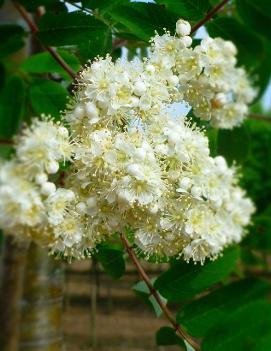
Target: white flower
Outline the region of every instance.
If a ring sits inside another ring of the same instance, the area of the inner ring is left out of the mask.
[[[57,172],[58,168],[58,163],[70,159],[72,151],[72,147],[69,140],[68,131],[64,127],[54,124],[51,120],[47,119],[42,120],[34,119],[30,127],[24,129],[22,134],[18,139],[18,144],[16,150],[18,159],[22,165],[31,177],[44,172],[51,174]]]
[[[46,209],[48,214],[48,220],[51,225],[55,225],[60,224],[63,220],[68,211],[69,206],[72,201],[73,201],[75,196],[72,190],[62,188],[58,188],[56,191],[49,195],[45,202]]]

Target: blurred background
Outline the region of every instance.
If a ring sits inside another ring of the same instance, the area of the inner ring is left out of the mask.
[[[155,29],[162,33],[164,27],[173,30],[177,18],[184,18],[196,24],[218,1],[211,0],[193,1],[165,1],[93,0],[80,1],[24,0],[18,2],[1,0],[0,25],[0,156],[5,159],[12,155],[12,137],[21,130],[22,123],[28,123],[32,117],[42,113],[54,115],[58,120],[72,89],[72,79],[57,63],[47,50],[48,46],[57,48],[57,52],[76,73],[88,61],[99,55],[111,54],[114,60],[120,57],[130,60],[136,57],[142,58],[147,55],[149,40]],[[156,319],[153,306],[144,305],[144,291],[137,285],[138,277],[135,269],[118,250],[110,249],[91,260],[74,263],[65,263],[55,260],[33,243],[17,243],[0,233],[1,254],[0,269],[1,276],[0,309],[0,351],[71,351],[84,350],[117,351],[121,350],[140,351],[165,350],[164,346],[156,346],[155,331],[166,324],[162,316]],[[252,118],[246,121],[244,126],[231,132],[225,131],[207,130],[213,153],[223,154],[231,164],[233,159],[238,160],[243,176],[240,181],[257,206],[254,222],[241,246],[241,258],[237,269],[229,279],[235,280],[237,276],[262,278],[269,284],[271,276],[270,266],[271,232],[271,90],[270,82],[271,66],[271,1],[258,1],[240,0],[227,2],[211,22],[196,33],[195,38],[200,39],[209,34],[232,40],[239,50],[239,64],[245,66],[259,90],[258,96],[251,108]],[[168,268],[168,264],[145,263],[144,267],[152,279]],[[186,107],[180,104],[174,108],[181,114]],[[179,350],[180,346],[167,346],[167,350]],[[235,145],[234,140],[238,140],[238,147],[228,148],[226,144]],[[81,23],[89,23],[82,29]],[[172,304],[172,310],[176,311],[176,306]],[[162,313],[156,310],[157,317]],[[26,23],[29,17],[32,23]]]

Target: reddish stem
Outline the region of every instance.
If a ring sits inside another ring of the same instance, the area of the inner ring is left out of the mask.
[[[196,351],[200,351],[200,347],[197,341],[195,340],[187,333],[176,323],[175,319],[170,311],[167,306],[163,302],[159,294],[152,284],[151,280],[146,273],[141,265],[128,241],[124,235],[120,234],[121,239],[125,248],[139,275],[141,279],[143,279],[151,293],[157,302],[163,312],[165,316],[172,325],[178,334],[192,346]]]
[[[193,33],[203,25],[207,22],[219,11],[220,11],[229,0],[223,0],[212,9],[208,12],[206,16],[192,27],[191,32],[192,33]]]
[[[49,46],[44,46],[44,47],[52,56],[63,69],[74,79],[75,79],[76,75],[75,73],[63,59],[56,51],[55,49]],[[39,30],[36,24],[29,15],[25,8],[15,1],[14,0],[14,5],[25,21],[28,24],[29,28],[33,34],[36,34]]]
[[[248,116],[251,119],[259,120],[264,121],[270,123],[271,123],[271,117],[262,115],[260,114],[253,113],[249,113]]]
[[[13,140],[1,139],[0,140],[0,145],[14,145],[14,144]]]

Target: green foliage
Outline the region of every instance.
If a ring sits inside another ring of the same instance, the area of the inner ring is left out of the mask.
[[[57,73],[67,80],[70,80],[71,78],[63,68],[63,67],[58,64],[55,59],[51,56],[49,52],[43,52],[31,56],[25,59],[21,65],[21,69],[29,73],[35,73],[40,74],[49,73]],[[65,61],[75,72],[79,71],[80,67],[81,67],[80,62],[74,54],[64,50],[58,50],[58,53]]]
[[[271,18],[271,2],[268,0],[256,0],[258,1],[250,0],[236,0],[237,9],[238,13],[245,23],[251,27],[256,29],[260,33],[270,40],[271,38],[271,28],[270,24]]]
[[[271,220],[270,215],[266,214],[266,215],[263,214],[258,216],[254,218],[253,223],[250,229],[250,235],[245,239],[244,244],[246,247],[247,245],[252,248],[257,249],[263,252],[270,252],[271,250]]]
[[[183,18],[187,20],[193,20],[197,21],[201,19],[205,16],[207,12],[210,8],[210,5],[209,0],[185,0],[181,1],[177,0],[156,0],[156,3],[163,5],[170,11],[176,14],[179,18]]]
[[[135,2],[127,5],[123,5],[115,8],[110,12],[110,17],[115,21],[123,26],[126,31],[133,33],[137,38],[147,42],[154,34],[156,29],[159,33],[163,32],[165,28],[174,32],[175,28],[175,23],[179,16],[175,15],[175,14],[168,11],[163,7],[156,4],[151,3]]]
[[[244,162],[248,155],[250,148],[250,138],[247,130],[244,125],[241,127],[235,128],[231,130],[226,130],[220,129],[217,134],[217,154],[225,157],[229,164],[232,164],[234,160],[238,163]]]
[[[25,92],[25,88],[23,80],[18,76],[12,74],[7,80],[4,86],[0,95],[0,136],[9,140],[17,131],[24,112]]]
[[[226,351],[230,350],[239,351],[266,351],[271,349],[271,305],[265,301],[255,301],[245,305],[229,314],[224,320],[216,325],[205,337],[202,344],[202,351]]]
[[[119,5],[129,4],[129,0],[83,0],[82,3],[83,6],[90,9],[95,10],[97,11],[98,9],[99,14],[104,15],[105,13],[109,13],[109,15],[111,10],[115,7]]]
[[[253,72],[254,77],[256,85],[259,87],[259,92],[258,96],[261,96],[267,86],[270,79],[271,73],[271,62],[270,58],[271,52],[271,47],[270,43],[271,35],[271,29],[270,25],[271,17],[271,2],[267,0],[261,0],[257,1],[249,0],[236,0],[237,11],[243,23],[255,30],[258,34],[264,36],[262,37],[264,44],[264,54],[263,58],[257,68]]]
[[[258,89],[258,94],[257,99],[258,99],[262,96],[270,81],[271,73],[271,59],[270,61],[271,53],[271,45],[270,41],[265,40],[264,43],[264,56],[262,60],[260,65],[259,65],[254,69],[252,73],[253,79],[255,81],[255,85]]]
[[[125,263],[123,255],[123,251],[117,246],[103,244],[98,246],[98,251],[96,252],[94,256],[101,264],[106,273],[115,279],[118,279],[124,274],[125,270]]]
[[[0,28],[0,36],[2,39],[0,43],[0,59],[1,59],[17,51],[23,47],[24,45],[24,41],[23,39],[25,35],[24,29],[20,26],[18,25],[8,24],[6,25],[1,25]]]
[[[188,264],[184,262],[180,261],[176,263],[167,271],[158,277],[154,284],[155,288],[170,302],[176,302],[185,300],[192,297],[210,287],[214,284],[226,278],[228,274],[234,270],[239,255],[239,251],[238,247],[230,247],[224,251],[223,256],[214,261],[207,262],[203,265],[196,265],[192,263]]]
[[[55,15],[51,13],[45,14],[39,21],[39,31],[38,35],[40,39],[45,45],[60,46],[71,46],[69,45],[77,46],[84,57],[91,54],[88,58],[94,57],[98,54],[104,55],[110,47],[111,42],[108,27],[101,21],[90,15],[88,15],[82,12],[72,12],[70,13],[62,13],[58,15]]]
[[[42,114],[49,114],[58,120],[63,109],[64,111],[67,101],[67,92],[65,88],[59,84],[55,82],[47,80],[37,79],[32,82],[30,89],[30,99],[34,112],[39,115]]]
[[[190,334],[196,337],[202,337],[213,327],[218,323],[222,322],[228,315],[239,308],[243,308],[243,306],[252,300],[258,299],[267,294],[271,287],[267,283],[253,279],[246,279],[244,280],[236,281],[213,292],[185,306],[177,315],[177,323],[182,324]]]
[[[241,185],[247,190],[248,194],[253,200],[257,207],[258,213],[263,213],[270,203],[271,191],[271,147],[270,149],[271,141],[271,125],[262,121],[250,120],[246,122],[246,126],[249,133],[251,142],[250,145],[250,152],[242,168],[243,174],[241,181]]]
[[[166,326],[164,327],[162,327],[157,331],[156,336],[156,344],[160,346],[177,345],[179,345],[185,347],[185,345],[182,339],[178,336],[177,336],[175,331],[173,328]]]

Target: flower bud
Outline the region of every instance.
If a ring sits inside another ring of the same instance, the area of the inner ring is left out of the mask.
[[[42,184],[41,189],[41,193],[46,196],[48,196],[52,194],[56,191],[56,187],[54,183],[50,182],[46,182]]]
[[[134,85],[134,87],[133,91],[135,95],[140,96],[144,94],[146,90],[146,87],[143,81],[136,81]]]
[[[64,137],[68,137],[69,136],[69,132],[68,132],[67,128],[63,127],[59,127],[58,131],[60,135]]]
[[[168,83],[173,86],[175,86],[179,83],[179,79],[178,76],[174,75],[170,76],[168,79]]]
[[[131,96],[130,100],[130,104],[134,107],[138,106],[139,102],[139,98],[135,96]]]
[[[39,173],[41,174],[37,174],[35,177],[35,182],[40,185],[46,182],[47,182],[48,178],[47,174],[43,173]]]
[[[191,182],[190,178],[186,177],[182,178],[182,179],[179,184],[181,188],[185,189],[186,190],[188,189],[191,183]]]
[[[152,64],[148,64],[146,67],[146,71],[149,73],[154,73],[156,69],[155,68]]]
[[[75,196],[74,192],[71,190],[67,190],[66,193],[66,198],[69,202],[70,201],[74,200]]]
[[[83,215],[86,214],[87,210],[87,207],[85,203],[83,202],[79,202],[76,206],[76,210],[77,210],[79,214]]]
[[[176,33],[180,36],[188,36],[191,32],[191,27],[190,23],[182,19],[179,19],[176,24]]]
[[[59,169],[59,164],[55,161],[50,161],[47,166],[46,169],[49,174],[53,174],[57,173],[57,172]]]
[[[201,188],[197,186],[193,186],[191,190],[191,194],[195,197],[199,197],[201,194]]]
[[[85,113],[83,107],[79,105],[75,108],[74,113],[75,117],[79,119],[82,119],[83,118]]]
[[[96,197],[94,196],[90,197],[89,197],[87,201],[87,206],[90,208],[95,208],[97,205]]]
[[[180,40],[184,47],[190,47],[192,44],[192,38],[189,36],[182,36],[184,37],[180,38]]]
[[[93,102],[89,102],[85,104],[85,108],[86,114],[90,119],[95,118],[97,118],[99,114],[99,111],[96,106]]]

